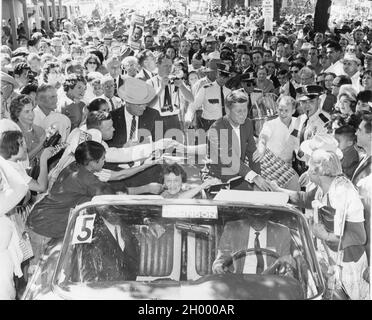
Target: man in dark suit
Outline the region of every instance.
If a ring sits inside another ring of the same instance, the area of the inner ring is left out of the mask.
[[[154,109],[147,107],[148,103],[155,97],[155,90],[149,85],[140,79],[128,78],[118,92],[120,97],[124,102],[123,106],[115,110],[111,111],[111,115],[115,131],[111,140],[105,141],[109,146],[119,148],[124,147],[133,148],[143,143],[147,144],[158,139],[162,138],[162,130],[161,119],[158,111]],[[161,181],[159,165],[155,165],[129,178],[125,179],[126,186],[131,187],[135,187],[147,184],[153,182]],[[119,170],[117,163],[106,163],[104,167],[113,170]],[[132,167],[135,163],[129,163],[128,166]],[[160,129],[156,130],[156,126],[160,126]],[[156,131],[160,132],[157,135]]]
[[[207,164],[208,175],[221,179],[224,183],[232,179],[236,180],[233,189],[244,190],[253,190],[253,183],[260,189],[266,191],[270,191],[272,186],[260,176],[260,163],[253,161],[253,154],[256,149],[256,145],[253,136],[253,126],[251,122],[247,117],[248,111],[248,96],[242,89],[233,91],[226,96],[225,103],[226,115],[215,121],[208,132],[208,156],[209,160]]]
[[[291,238],[289,229],[282,225],[269,221],[270,215],[249,216],[245,219],[226,222],[219,242],[217,255],[212,267],[213,273],[224,273],[229,272],[240,273],[255,273],[260,274],[266,269],[273,265],[276,260],[275,256],[258,251],[260,250],[250,252],[238,259],[232,262],[232,256],[235,252],[252,248],[256,249],[263,248],[276,252],[279,257],[290,256],[290,246]],[[291,263],[295,267],[294,259]],[[292,260],[287,257],[286,261]]]
[[[133,226],[127,225],[121,221],[120,216],[109,210],[103,211],[95,217],[92,242],[87,244],[81,244],[77,247],[79,272],[82,282],[103,281],[135,281],[139,271],[140,261],[140,246],[135,234],[135,230]]]

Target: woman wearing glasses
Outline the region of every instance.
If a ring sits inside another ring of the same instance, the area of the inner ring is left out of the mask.
[[[87,74],[91,72],[97,72],[101,65],[101,63],[99,59],[96,55],[92,54],[89,54],[85,59],[83,64]]]

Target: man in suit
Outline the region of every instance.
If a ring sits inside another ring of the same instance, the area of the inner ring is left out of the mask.
[[[147,107],[148,103],[155,97],[155,90],[149,85],[139,79],[128,78],[124,85],[119,88],[119,94],[124,103],[121,107],[110,112],[113,120],[113,126],[115,130],[112,140],[106,141],[110,147],[122,147],[126,144],[130,144],[136,142],[142,143],[146,137],[150,137],[152,141],[155,141],[155,130],[157,121],[161,121],[160,115],[158,111],[152,108]]]
[[[118,109],[111,111],[113,123],[114,133],[111,140],[106,141],[109,147],[114,147],[118,148],[125,147],[135,147],[141,145],[147,145],[152,141],[161,140],[163,131],[161,118],[158,111],[148,107],[149,102],[155,97],[155,90],[148,84],[140,79],[132,78],[128,78],[123,85],[119,89],[119,95],[124,102],[124,105]],[[129,178],[125,179],[125,185],[128,187],[136,187],[154,182],[161,183],[161,174],[160,165],[158,164],[144,170]],[[106,163],[104,167],[113,170],[119,170],[117,163]],[[177,142],[173,141],[163,140],[163,145],[164,149],[171,147]],[[139,161],[132,163],[128,163],[128,168],[135,166],[140,165]]]
[[[121,76],[121,63],[118,57],[116,56],[112,56],[114,57],[109,58],[106,63],[107,69],[114,82],[114,94],[117,98],[118,96],[118,88],[123,85],[124,81],[124,80]]]
[[[282,225],[269,221],[270,214],[255,216],[248,216],[247,218],[228,222],[225,225],[219,242],[217,256],[213,264],[212,269],[214,273],[227,273],[227,272],[260,274],[274,264],[276,257],[272,255],[260,252],[258,248],[265,248],[275,252],[284,260],[284,257],[290,255],[290,246],[291,238],[289,229]],[[232,255],[238,251],[247,249],[253,248],[258,250],[250,252],[238,259],[232,262]],[[295,267],[295,262],[288,258],[285,259],[287,261]]]
[[[253,127],[251,120],[247,119],[248,109],[248,95],[241,89],[233,91],[226,96],[225,103],[226,115],[215,121],[208,132],[207,136],[209,145],[208,156],[209,160],[207,164],[208,175],[216,177],[222,180],[222,182],[226,182],[232,179],[236,180],[234,189],[247,190],[253,190],[253,183],[260,189],[266,191],[270,191],[272,186],[260,176],[260,163],[253,161],[253,154],[256,150],[256,146],[253,135]]]
[[[119,215],[106,209],[95,216],[93,235],[91,243],[79,245],[77,249],[78,255],[78,263],[82,282],[103,281],[135,281],[139,271],[140,251],[139,243],[134,234],[135,231],[133,227],[125,224],[121,220]]]

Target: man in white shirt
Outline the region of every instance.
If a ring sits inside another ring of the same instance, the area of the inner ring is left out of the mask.
[[[326,48],[327,56],[330,60],[332,64],[325,71],[325,73],[332,73],[336,74],[336,76],[342,75],[346,74],[345,73],[343,69],[343,64],[341,60],[343,53],[342,48],[339,43],[332,41],[334,42],[329,42],[329,43]]]
[[[47,130],[53,127],[58,130],[58,131],[61,136],[61,143],[66,141],[71,129],[71,123],[70,119],[66,116],[60,113],[56,112],[58,99],[56,90],[52,85],[43,84],[38,87],[36,95],[36,103],[37,105],[34,109],[34,124],[43,128]]]
[[[162,52],[156,59],[156,63],[158,68],[158,75],[146,81],[155,89],[156,96],[150,104],[150,106],[159,111],[161,117],[163,122],[164,134],[170,129],[181,129],[181,125],[179,117],[181,103],[181,99],[180,95],[183,95],[184,99],[189,102],[193,102],[194,98],[190,90],[185,85],[182,79],[175,79],[171,82],[169,77],[173,67],[171,58]]]
[[[110,111],[120,108],[122,104],[122,100],[117,96],[115,96],[116,85],[115,84],[114,78],[108,74],[102,77],[101,83],[104,94],[101,97],[105,99],[110,107]]]
[[[290,250],[290,246],[291,238],[289,229],[282,225],[269,221],[271,215],[266,214],[255,216],[251,215],[244,219],[229,221],[225,224],[224,229],[219,242],[217,256],[212,267],[213,273],[223,274],[230,272],[241,274],[261,274],[276,262],[275,253],[277,257],[281,257],[282,262],[284,257],[288,257],[285,261],[291,261]],[[247,249],[255,249],[240,256],[233,260],[233,254],[238,251],[244,251]],[[270,250],[272,254],[259,250],[262,248]],[[293,267],[295,267],[294,260]]]

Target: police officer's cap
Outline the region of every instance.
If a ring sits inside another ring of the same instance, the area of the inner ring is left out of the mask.
[[[298,100],[300,101],[304,101],[313,99],[320,96],[323,92],[323,88],[321,86],[317,85],[306,85],[308,86],[303,86],[296,89],[296,91],[299,97]]]

